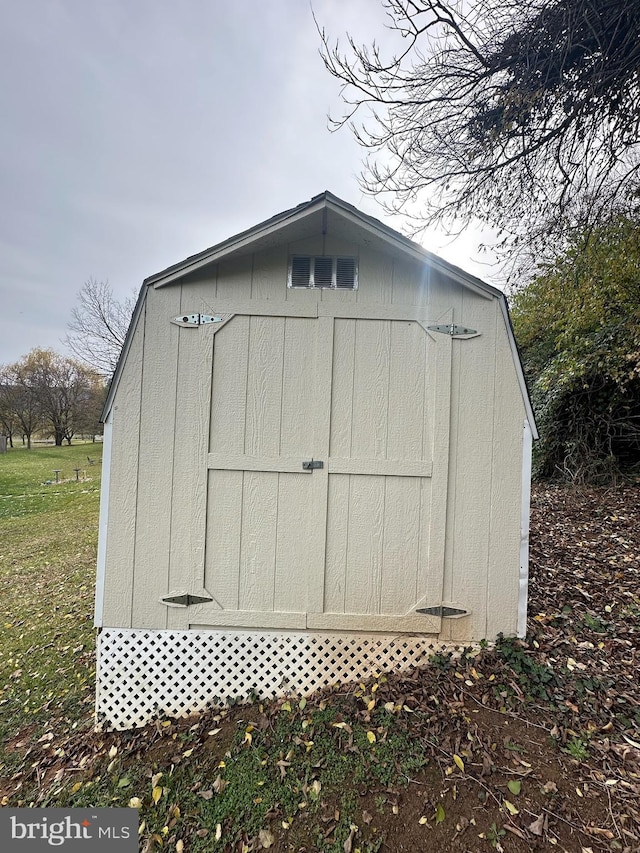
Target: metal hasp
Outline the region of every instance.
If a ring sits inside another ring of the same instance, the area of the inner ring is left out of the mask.
[[[469,615],[470,611],[464,609],[443,605],[424,608],[421,608],[416,611],[417,613],[445,618],[449,617],[450,618],[460,617]]]
[[[206,315],[207,314],[193,313],[195,314],[183,315],[176,317],[171,320],[172,323],[182,327],[197,327],[202,325],[221,322],[223,318],[218,316]]]
[[[302,461],[302,469],[307,471],[311,471],[314,469],[323,469],[324,465],[323,461],[317,460]]]
[[[161,599],[162,603],[188,607],[190,605],[209,602],[213,600],[212,598],[189,594],[181,594],[178,595],[167,597]]]
[[[434,325],[427,326],[427,330],[450,335],[452,337],[472,335],[478,335],[479,333],[475,330],[471,329],[451,323],[452,324]]]

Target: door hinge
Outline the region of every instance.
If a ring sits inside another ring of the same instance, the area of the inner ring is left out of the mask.
[[[197,313],[179,316],[172,319],[171,323],[175,324],[182,327],[197,327],[201,325],[222,322],[223,318],[221,317]]]
[[[162,603],[170,605],[184,606],[184,607],[195,604],[212,602],[213,598],[185,593],[177,595],[165,597],[161,599]]]
[[[312,460],[302,462],[302,470],[312,471],[314,469],[323,469],[324,465],[323,461],[317,460],[312,459]]]
[[[445,618],[458,618],[469,615],[470,611],[463,609],[446,605],[435,606],[417,609],[417,613]]]
[[[450,335],[452,337],[472,336],[476,336],[479,334],[476,330],[450,323],[451,324],[431,325],[426,328],[430,331],[437,332]]]

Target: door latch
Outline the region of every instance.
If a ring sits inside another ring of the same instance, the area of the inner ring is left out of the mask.
[[[324,465],[323,461],[317,460],[312,459],[312,460],[302,462],[302,470],[312,471],[314,469],[323,469]]]

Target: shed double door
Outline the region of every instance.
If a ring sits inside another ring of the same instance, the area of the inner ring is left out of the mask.
[[[449,417],[451,342],[447,335],[431,335],[419,321],[365,317],[322,316],[268,316],[236,314],[216,333],[214,341],[208,468],[204,587],[213,601],[190,608],[191,625],[333,630],[438,632],[440,617],[416,612],[442,601]]]

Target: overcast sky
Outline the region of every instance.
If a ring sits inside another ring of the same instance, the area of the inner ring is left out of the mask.
[[[327,129],[327,112],[340,112],[339,85],[323,68],[310,5],[304,0],[164,0],[25,0],[3,4],[0,48],[0,364],[14,361],[35,347],[51,347],[63,353],[66,326],[80,288],[89,277],[108,281],[121,299],[138,289],[145,277],[327,189],[370,214],[385,219],[376,201],[362,194],[357,182],[362,152],[346,130],[332,135]],[[384,38],[380,0],[313,0],[317,20],[336,38],[349,30],[364,40],[375,34]],[[475,234],[452,245],[442,236],[422,240],[424,246],[485,279],[491,270],[473,262]],[[390,226],[400,228],[400,222],[384,219]]]

